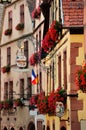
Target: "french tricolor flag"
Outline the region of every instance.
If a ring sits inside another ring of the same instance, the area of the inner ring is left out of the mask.
[[[38,78],[35,74],[34,70],[32,69],[31,82],[34,86],[35,85],[38,83]]]

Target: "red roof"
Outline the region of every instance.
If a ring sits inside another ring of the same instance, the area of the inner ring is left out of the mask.
[[[83,22],[84,12],[84,7],[83,0],[62,0],[63,12],[64,26],[69,27],[79,27],[83,26]]]

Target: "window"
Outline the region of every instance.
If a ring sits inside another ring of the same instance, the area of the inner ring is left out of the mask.
[[[20,98],[24,98],[24,79],[20,79]]]
[[[53,120],[53,130],[55,130],[55,120]]]
[[[23,3],[20,7],[20,22],[23,23],[24,23],[24,7]]]
[[[8,99],[8,82],[5,82],[4,85],[4,100]]]
[[[61,56],[59,56],[58,59],[58,85],[61,86]]]
[[[32,89],[31,82],[31,78],[30,76],[27,80],[27,99],[29,99],[30,98],[32,94]]]
[[[36,51],[38,51],[38,33],[36,36]]]
[[[42,72],[40,70],[40,93],[42,90]]]
[[[7,65],[11,65],[11,47],[8,47],[7,50]]]
[[[8,21],[8,26],[11,30],[12,28],[12,12],[11,10],[8,14],[8,19],[9,23]]]
[[[24,44],[24,55],[26,56],[26,60],[27,64],[26,67],[28,67],[28,41],[25,41]]]
[[[39,32],[39,50],[41,46],[41,29]]]
[[[52,88],[54,92],[54,85],[55,87],[54,80],[54,62],[53,60],[52,69],[52,85],[53,87]]]
[[[42,130],[42,121],[37,121],[37,128],[38,130]]]
[[[65,50],[63,54],[64,58],[64,88],[67,89],[67,55]]]
[[[13,99],[13,81],[10,81],[9,84],[9,99]]]

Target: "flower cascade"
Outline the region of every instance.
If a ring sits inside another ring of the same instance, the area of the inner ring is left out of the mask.
[[[48,30],[48,31],[45,36],[43,40],[42,41],[42,48],[43,48],[45,52],[47,52],[51,51],[54,46],[55,46],[59,39],[59,35],[62,29],[62,26],[60,22],[59,24],[59,22],[55,20],[51,25],[49,29]]]
[[[51,114],[55,114],[56,106],[56,102],[62,102],[65,106],[66,102],[66,98],[65,94],[66,96],[66,91],[63,89],[59,87],[56,91],[51,92],[48,99],[49,113]]]
[[[32,105],[36,105],[37,104],[38,96],[39,95],[33,95],[30,99],[29,104]]]
[[[41,10],[41,8],[39,7],[37,8],[35,8],[32,13],[32,18],[37,18],[35,19],[40,18]]]
[[[50,114],[55,115],[56,106],[56,102],[62,102],[64,105],[65,107],[66,103],[66,98],[65,94],[66,96],[66,91],[63,89],[59,87],[56,91],[52,91],[49,96],[45,96],[45,94],[43,92],[38,95],[35,101],[33,97],[32,96],[33,101],[32,99],[32,105],[36,105],[40,114]]]
[[[40,114],[44,114],[48,113],[48,109],[49,111],[48,106],[48,96],[45,96],[44,93],[40,93],[38,97],[37,106],[38,110]]]
[[[76,73],[76,84],[78,87],[78,89],[80,89],[84,92],[86,92],[86,63],[82,66],[81,67]]]

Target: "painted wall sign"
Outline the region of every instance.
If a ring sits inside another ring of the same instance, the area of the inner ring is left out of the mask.
[[[23,50],[19,50],[16,57],[16,61],[17,65],[19,68],[23,68],[26,67],[27,63],[26,61],[26,57],[25,57],[23,52],[21,51]]]

